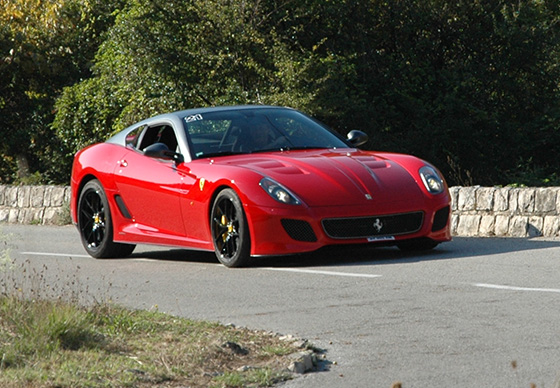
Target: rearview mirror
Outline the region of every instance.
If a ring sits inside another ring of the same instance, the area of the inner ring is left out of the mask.
[[[357,130],[353,130],[348,133],[347,138],[347,139],[353,146],[357,147],[366,143],[369,139],[367,134],[361,131]]]

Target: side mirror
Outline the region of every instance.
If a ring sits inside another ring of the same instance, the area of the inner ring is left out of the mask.
[[[367,134],[361,131],[357,130],[353,130],[348,133],[347,138],[348,142],[354,146],[357,147],[366,143],[369,139]]]
[[[154,143],[143,150],[145,156],[161,159],[168,160],[173,160],[176,165],[180,164],[184,162],[184,157],[182,154],[172,151],[163,143]]]

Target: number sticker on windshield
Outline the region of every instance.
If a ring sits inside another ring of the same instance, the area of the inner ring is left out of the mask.
[[[188,123],[194,122],[197,121],[203,120],[203,118],[201,114],[196,114],[194,115],[186,116],[184,120]]]

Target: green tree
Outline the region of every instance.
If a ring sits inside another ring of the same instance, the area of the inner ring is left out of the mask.
[[[557,1],[462,0],[451,2],[438,0],[424,1],[310,1],[306,5],[309,10],[308,16],[302,19],[307,28],[295,28],[297,40],[309,54],[304,86],[315,91],[311,109],[337,128],[366,130],[371,136],[370,148],[412,153],[431,161],[442,168],[453,184],[506,184],[521,178],[518,166],[523,165],[545,177],[555,173],[554,155],[559,151],[559,93],[560,70],[558,66],[560,39],[558,19],[560,15]]]
[[[0,125],[2,129],[3,141],[0,146],[2,182],[25,181],[35,171],[43,173],[46,179],[68,181],[58,175],[54,165],[50,172],[45,165],[51,162],[51,152],[58,152],[60,145],[50,129],[49,125],[53,119],[53,105],[63,86],[72,84],[81,78],[90,76],[91,62],[102,37],[102,32],[111,21],[111,9],[107,2],[100,0],[85,2],[74,0],[0,0],[0,99]],[[117,1],[110,6],[116,6]]]
[[[130,0],[118,15],[95,59],[94,77],[66,89],[58,103],[54,128],[66,147],[66,167],[77,149],[93,142],[103,140],[112,133],[139,119],[161,112],[198,106],[253,103],[290,105],[314,114],[344,134],[351,129],[362,129],[370,134],[368,148],[411,153],[431,161],[442,169],[452,184],[505,184],[517,181],[541,183],[556,173],[555,155],[560,151],[559,117],[560,4],[554,0],[459,0],[452,2],[440,0],[284,0],[266,1],[183,0],[163,3],[152,0]]]
[[[192,107],[229,104],[263,103],[298,105],[298,101],[303,98],[290,88],[295,75],[292,59],[275,34],[275,26],[285,13],[289,1],[265,4],[258,0],[238,2],[184,0],[171,3],[164,3],[148,0],[131,0],[126,9],[119,13],[114,26],[109,32],[96,57],[95,76],[65,90],[57,105],[57,115],[53,125],[59,135],[69,146],[68,158],[77,149],[93,142],[103,140],[112,133],[140,119],[159,113]]]

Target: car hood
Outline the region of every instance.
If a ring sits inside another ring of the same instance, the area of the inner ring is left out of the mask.
[[[393,160],[375,153],[357,150],[315,150],[313,151],[295,151],[237,156],[228,160],[226,163],[245,169],[250,169],[264,176],[268,176],[287,187],[309,206],[336,206],[353,204],[360,205],[371,203],[396,203],[401,202],[411,207],[421,206],[410,201],[422,201],[423,195],[416,180],[406,169]]]

